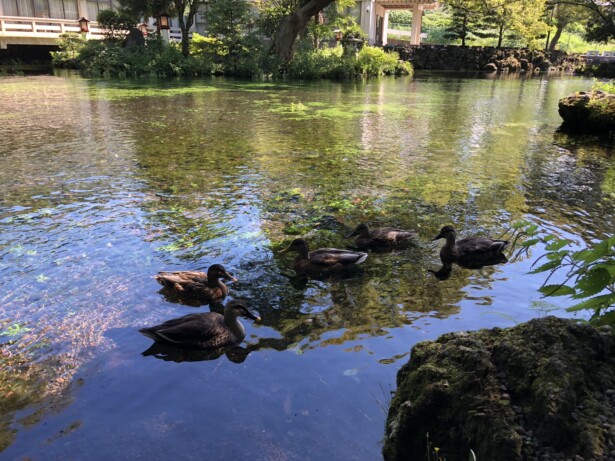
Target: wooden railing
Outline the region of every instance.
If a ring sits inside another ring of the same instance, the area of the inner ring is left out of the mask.
[[[0,39],[4,37],[57,38],[61,33],[69,32],[80,33],[81,31],[77,20],[41,18],[0,16]],[[104,33],[95,22],[89,22],[89,28],[88,39],[100,39],[104,38]],[[172,27],[169,31],[169,39],[172,41],[181,41],[181,29]],[[150,27],[148,32],[152,33],[156,32],[156,28]]]
[[[11,17],[3,15],[0,19],[0,38],[5,37],[33,37],[56,38],[61,34],[67,32],[71,32],[80,33],[81,31],[77,20],[45,18]],[[90,22],[89,29],[88,38],[98,39],[103,38],[103,34],[100,28],[97,27],[96,23]]]

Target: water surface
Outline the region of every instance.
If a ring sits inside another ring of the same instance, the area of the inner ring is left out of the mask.
[[[529,219],[545,229],[583,244],[605,237],[614,227],[615,166],[611,146],[597,139],[573,139],[558,132],[557,100],[573,91],[588,89],[592,81],[573,78],[488,79],[432,75],[364,82],[254,83],[220,79],[145,83],[45,76],[0,79],[0,395],[0,459],[141,459],[362,460],[379,458],[386,410],[397,372],[414,344],[450,331],[512,325],[551,313],[562,315],[571,301],[542,299],[537,291],[545,276],[527,274],[541,249],[516,262],[472,271],[456,267],[448,281],[438,281],[426,269],[438,269],[438,243],[430,242],[443,224],[454,224],[460,235],[502,235],[516,220]],[[138,328],[209,308],[186,306],[164,296],[152,276],[159,270],[203,269],[220,262],[240,280],[230,286],[232,296],[245,299],[263,319],[259,325],[244,321],[248,334],[240,350],[218,358],[194,353],[163,359],[140,356],[152,343],[137,332]],[[305,236],[312,247],[351,245],[343,236],[360,221],[417,230],[421,244],[389,253],[371,253],[358,274],[346,279],[304,280],[293,277],[292,256],[277,253],[297,235]]]

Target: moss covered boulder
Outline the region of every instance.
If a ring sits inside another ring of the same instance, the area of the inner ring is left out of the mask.
[[[383,451],[385,460],[422,460],[426,459],[467,460],[471,449],[479,460],[615,460],[615,340],[610,327],[595,328],[563,319],[549,317],[532,321],[509,329],[496,329],[446,334],[437,340],[419,343],[413,348],[410,361],[398,372],[396,393],[391,403],[387,420]]]
[[[615,129],[615,94],[606,93],[602,91],[590,91],[588,92],[580,92],[574,93],[559,101],[559,113],[568,127],[582,131],[601,132],[609,133]]]

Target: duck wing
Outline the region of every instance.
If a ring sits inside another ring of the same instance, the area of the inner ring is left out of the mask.
[[[344,265],[359,264],[367,258],[367,253],[331,248],[323,248],[310,252],[308,256],[310,263],[321,266],[326,267],[334,266],[338,264]]]
[[[374,243],[391,244],[395,244],[407,240],[414,239],[418,236],[415,232],[401,229],[389,228],[380,228],[371,231],[371,237]]]
[[[217,313],[207,313],[190,314],[174,319],[169,320],[161,324],[154,327],[138,330],[143,334],[155,340],[183,346],[189,346],[202,348],[219,347],[225,344],[232,342],[232,336],[224,324],[224,317]]]
[[[204,285],[207,283],[208,279],[206,273],[198,271],[178,271],[168,272],[159,272],[154,278],[162,285],[174,289],[176,284],[183,285],[183,284],[194,283]]]
[[[484,237],[467,237],[456,242],[457,250],[462,254],[481,254],[485,253],[494,254],[501,253],[508,244],[509,242],[505,240],[496,240]]]

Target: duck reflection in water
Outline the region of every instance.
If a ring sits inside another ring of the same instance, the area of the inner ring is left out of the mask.
[[[240,300],[232,300],[227,303],[223,315],[216,312],[198,313],[189,314],[184,316],[166,321],[159,325],[140,329],[141,333],[159,343],[179,348],[203,350],[210,350],[237,345],[242,342],[246,334],[245,328],[238,319],[239,316],[257,321],[261,319],[250,311],[244,302]]]
[[[429,270],[432,273],[440,280],[445,280],[449,278],[452,270],[453,262],[463,268],[470,269],[480,269],[484,267],[509,262],[506,256],[503,252],[509,243],[507,240],[493,239],[479,236],[468,237],[460,240],[456,240],[456,232],[452,226],[443,226],[439,234],[432,240],[434,241],[442,238],[446,239],[446,244],[440,249],[440,258],[443,266],[437,271]]]
[[[154,342],[149,348],[142,353],[143,356],[151,356],[166,361],[172,361],[177,363],[215,360],[224,355],[233,363],[242,363],[250,353],[251,349],[238,346],[230,346],[214,349],[191,349],[179,347],[168,344],[158,342]]]

